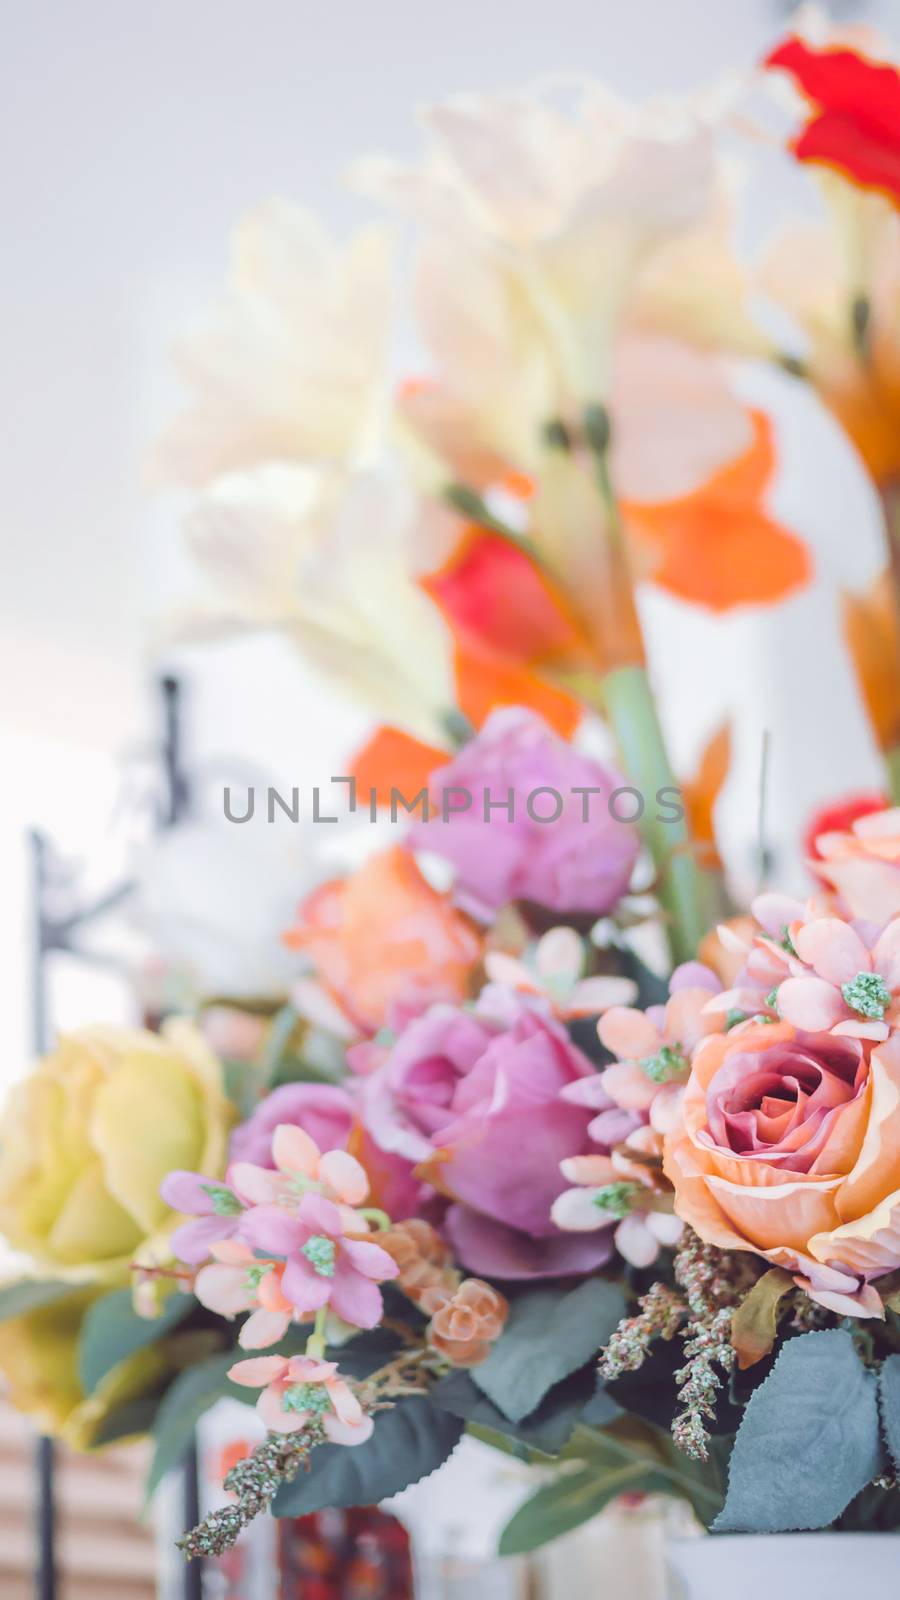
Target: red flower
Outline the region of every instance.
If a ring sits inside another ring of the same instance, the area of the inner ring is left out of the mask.
[[[789,37],[766,57],[765,66],[784,69],[811,103],[811,113],[790,147],[799,160],[829,166],[860,187],[879,190],[900,206],[900,74],[892,65],[874,62],[846,47],[815,48],[796,35]]]

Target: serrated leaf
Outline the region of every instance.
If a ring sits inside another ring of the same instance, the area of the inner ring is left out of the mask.
[[[879,1376],[879,1388],[880,1410],[887,1445],[895,1470],[900,1471],[900,1355],[892,1354],[884,1361]]]
[[[176,1293],[169,1296],[159,1316],[149,1319],[138,1316],[134,1310],[131,1290],[121,1289],[105,1295],[89,1308],[83,1321],[79,1339],[78,1360],[79,1381],[86,1395],[92,1394],[104,1377],[124,1359],[147,1346],[158,1342],[181,1323],[198,1304],[192,1295]]]
[[[257,1397],[256,1392],[233,1383],[227,1378],[227,1372],[237,1358],[237,1352],[229,1351],[213,1357],[181,1373],[165,1394],[158,1409],[154,1426],[154,1454],[147,1485],[147,1495],[152,1494],[166,1474],[178,1465],[188,1450],[195,1429],[202,1415],[220,1399],[227,1397],[252,1405]]]
[[[861,1490],[884,1470],[884,1451],[880,1440],[876,1375],[862,1365],[849,1332],[834,1330],[807,1334],[787,1341],[766,1381],[751,1396],[731,1454],[727,1499],[713,1531],[763,1533],[818,1529],[830,1525]]]
[[[318,1445],[311,1455],[310,1469],[279,1489],[272,1507],[275,1516],[298,1516],[330,1507],[345,1507],[374,1504],[427,1477],[448,1458],[464,1431],[463,1421],[430,1404],[424,1397],[410,1396],[399,1400],[391,1409],[375,1414],[373,1435],[363,1444],[349,1448],[337,1445]]]
[[[79,1285],[64,1281],[23,1279],[0,1285],[0,1322],[37,1310],[67,1296],[78,1293]]]
[[[545,1395],[557,1383],[579,1369],[604,1345],[625,1313],[625,1299],[619,1286],[599,1278],[587,1279],[569,1292],[547,1286],[527,1290],[512,1302],[506,1327],[485,1361],[471,1372],[475,1383],[509,1421],[520,1422],[536,1410]]]
[[[672,1493],[672,1485],[667,1479],[640,1462],[624,1464],[603,1475],[589,1468],[565,1473],[540,1489],[515,1513],[501,1534],[498,1551],[502,1557],[526,1554],[574,1529],[595,1516],[615,1497],[625,1492]]]
[[[738,1356],[738,1366],[745,1371],[772,1352],[777,1334],[780,1305],[785,1296],[794,1286],[793,1276],[782,1268],[773,1267],[760,1277],[735,1311],[731,1325],[731,1339]]]

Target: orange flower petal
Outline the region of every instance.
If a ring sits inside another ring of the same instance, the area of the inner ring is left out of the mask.
[[[349,771],[356,779],[361,804],[367,804],[369,795],[374,792],[378,806],[390,805],[392,790],[397,790],[410,801],[423,788],[427,788],[431,774],[450,759],[448,751],[429,745],[398,729],[382,725],[350,762]]]

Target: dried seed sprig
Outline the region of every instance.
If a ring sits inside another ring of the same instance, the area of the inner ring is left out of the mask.
[[[224,1488],[236,1497],[233,1503],[210,1512],[198,1525],[177,1542],[187,1559],[222,1555],[231,1548],[244,1528],[260,1513],[268,1510],[281,1484],[293,1480],[301,1468],[308,1466],[310,1451],[325,1438],[320,1421],[312,1421],[301,1431],[287,1435],[271,1434],[247,1457],[234,1464],[224,1479]]]
[[[657,1336],[669,1341],[674,1337],[687,1313],[687,1303],[678,1293],[662,1283],[657,1283],[639,1300],[640,1310],[637,1315],[623,1320],[612,1335],[601,1355],[599,1370],[600,1376],[608,1382],[625,1373],[638,1370],[646,1359],[651,1341]]]
[[[737,1357],[731,1341],[731,1322],[734,1309],[757,1276],[753,1259],[725,1252],[703,1242],[695,1233],[688,1233],[674,1260],[674,1276],[687,1301],[689,1316],[684,1332],[686,1363],[676,1374],[681,1408],[673,1421],[672,1434],[677,1446],[693,1459],[707,1460],[709,1449],[709,1431],[705,1424],[714,1417],[717,1397]]]

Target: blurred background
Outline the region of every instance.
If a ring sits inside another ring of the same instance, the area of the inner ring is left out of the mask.
[[[774,0],[519,0],[515,6],[456,0],[450,8],[409,0],[313,5],[306,0],[160,0],[145,8],[113,0],[37,1],[5,15],[1,151],[6,205],[4,279],[3,581],[0,585],[0,954],[7,998],[0,1087],[20,1073],[30,1047],[28,826],[46,828],[73,857],[103,858],[96,890],[115,878],[130,842],[108,827],[121,795],[120,756],[147,764],[164,731],[158,675],[174,671],[184,685],[184,758],[213,782],[241,773],[307,789],[341,771],[368,728],[363,712],[326,694],[286,646],[267,638],[174,652],[165,644],[166,618],[191,595],[192,580],[179,546],[179,496],[149,494],[145,464],[154,439],[179,408],[180,391],[168,359],[173,340],[217,295],[226,276],[230,230],[243,212],[274,194],[311,206],[341,235],[372,211],[343,181],[350,162],[366,152],[412,157],[418,146],[415,105],[459,91],[516,86],[551,72],[591,74],[628,97],[693,90],[758,58],[793,9]],[[719,817],[729,867],[740,879],[755,851],[762,732],[770,730],[769,844],[785,861],[812,806],[845,789],[877,786],[880,769],[835,619],[840,584],[865,581],[882,563],[877,511],[864,474],[824,410],[786,376],[747,374],[746,392],[769,406],[779,425],[779,470],[769,503],[778,518],[810,542],[818,572],[812,588],[769,613],[739,612],[717,622],[656,591],[645,602],[652,661],[678,769],[686,770],[723,713],[735,718],[735,754]],[[103,969],[61,965],[53,1003],[63,1023],[127,1013],[133,1003]],[[752,254],[762,233],[795,215],[806,187],[786,162],[762,163],[748,197],[744,249]],[[303,887],[303,831],[298,829],[263,862],[246,858],[247,882],[274,881],[287,911]],[[829,7],[896,32],[896,0]],[[184,889],[183,860],[171,860],[168,903]],[[416,349],[396,348],[397,377],[416,368]]]

